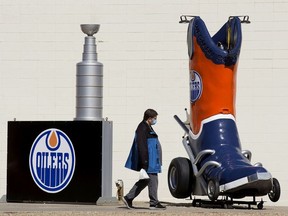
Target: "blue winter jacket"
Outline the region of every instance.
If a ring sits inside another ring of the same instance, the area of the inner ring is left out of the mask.
[[[135,135],[131,149],[125,165],[126,168],[134,170],[139,171],[143,168],[149,173],[160,173],[162,164],[161,159],[162,152],[161,150],[161,146],[159,142],[158,137],[154,130],[143,120],[138,126],[136,130]]]

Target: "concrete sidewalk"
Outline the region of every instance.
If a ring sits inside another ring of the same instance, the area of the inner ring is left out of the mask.
[[[268,206],[264,206],[263,210],[259,210],[255,207],[251,209],[243,208],[244,207],[234,209],[208,208],[192,207],[192,205],[187,203],[170,203],[166,202],[162,203],[167,206],[167,210],[151,210],[147,207],[150,205],[146,202],[137,202],[133,203],[136,208],[132,210],[129,210],[120,202],[112,205],[85,205],[63,204],[47,204],[25,203],[0,203],[0,216],[15,216],[34,216],[38,215],[43,216],[57,215],[64,216],[85,216],[95,215],[97,216],[102,215],[109,216],[113,216],[117,215],[122,216],[137,214],[137,216],[146,215],[167,215],[172,216],[181,215],[191,215],[195,216],[212,215],[210,216],[219,215],[223,216],[248,215],[255,216],[259,215],[272,216],[288,215],[288,207]]]

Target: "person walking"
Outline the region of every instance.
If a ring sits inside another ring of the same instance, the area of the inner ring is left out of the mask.
[[[162,159],[162,151],[158,136],[154,130],[153,131],[152,125],[156,125],[158,113],[152,109],[147,109],[144,113],[143,120],[139,124],[136,130],[134,139],[128,158],[126,162],[125,167],[132,170],[139,171],[143,168],[147,173],[149,178],[139,179],[131,189],[126,196],[125,195],[122,199],[127,208],[130,209],[134,208],[132,204],[133,200],[137,197],[144,188],[148,185],[148,189],[150,209],[166,209],[166,207],[161,204],[158,199],[158,173],[161,173]]]

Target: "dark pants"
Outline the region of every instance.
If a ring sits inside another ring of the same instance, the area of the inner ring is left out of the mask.
[[[137,182],[135,184],[126,196],[129,200],[132,200],[137,197],[144,188],[148,185],[148,190],[150,201],[150,205],[156,205],[158,202],[159,204],[157,192],[158,190],[158,175],[156,174],[147,174],[149,175],[149,179],[146,179],[140,180]]]

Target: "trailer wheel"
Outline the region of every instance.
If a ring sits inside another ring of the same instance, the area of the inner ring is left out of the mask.
[[[193,179],[192,170],[192,166],[190,160],[186,158],[178,157],[179,158],[174,158],[171,162],[168,171],[168,184],[171,195],[176,198],[186,198],[190,196],[192,191],[192,183]]]
[[[219,182],[216,180],[214,180],[212,179],[208,181],[207,190],[207,192],[208,198],[212,201],[218,200],[217,199],[219,195]]]
[[[269,199],[273,202],[277,202],[279,200],[281,192],[280,185],[279,181],[275,178],[273,178],[272,181],[272,190],[268,193]]]
[[[258,209],[263,209],[264,205],[263,206],[264,202],[262,201],[258,203],[257,206]]]

